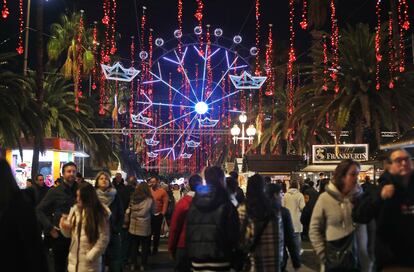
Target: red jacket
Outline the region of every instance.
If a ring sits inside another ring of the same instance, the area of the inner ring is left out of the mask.
[[[187,214],[191,204],[193,197],[190,195],[185,195],[176,205],[172,217],[169,231],[169,235],[168,248],[171,253],[175,254],[177,248],[185,248],[186,227],[187,221]]]

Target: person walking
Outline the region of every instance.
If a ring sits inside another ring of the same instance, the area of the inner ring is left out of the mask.
[[[65,272],[67,268],[67,259],[69,251],[70,239],[63,236],[60,231],[59,224],[62,214],[68,214],[71,208],[76,201],[76,196],[77,186],[75,179],[77,168],[76,164],[72,162],[68,162],[62,166],[62,181],[60,185],[49,190],[46,195],[36,208],[38,219],[43,229],[43,231],[51,236],[51,240],[54,264],[55,272]]]
[[[130,202],[132,194],[135,192],[137,185],[137,178],[134,176],[130,176],[127,180],[127,184],[124,189],[120,192],[119,193],[121,199],[124,212],[123,214],[125,214]],[[126,265],[130,256],[130,239],[128,229],[123,225],[123,226],[121,230],[121,248],[122,262],[125,266]]]
[[[188,255],[190,259],[193,271],[228,271],[230,270],[233,257],[238,244],[240,224],[236,209],[229,199],[228,194],[225,188],[225,176],[223,171],[220,167],[215,166],[211,167],[207,167],[204,173],[206,185],[199,187],[191,203],[187,218],[186,239],[186,244]]]
[[[295,241],[294,229],[291,217],[289,210],[281,205],[282,199],[282,188],[280,184],[268,184],[266,190],[267,195],[272,202],[273,207],[279,208],[280,206],[283,226],[283,231],[284,249],[283,260],[281,266],[281,271],[286,271],[286,268],[289,257],[290,256],[293,268],[297,270],[301,268],[300,249]]]
[[[243,267],[243,271],[281,271],[281,267],[283,258],[283,249],[284,245],[283,238],[283,230],[282,221],[280,215],[280,209],[273,205],[269,198],[265,195],[264,188],[264,181],[261,175],[256,174],[248,179],[246,198],[246,202],[239,205],[238,211],[240,222],[241,231],[240,242],[240,246],[247,255],[247,259]]]
[[[373,219],[375,219],[377,229],[375,239],[375,254],[376,268],[381,271],[414,271],[414,252],[411,247],[414,243],[414,237],[410,234],[414,228],[414,170],[410,155],[405,149],[397,149],[390,152],[389,158],[390,164],[387,174],[383,176],[378,190],[370,194],[368,194],[355,204],[353,212],[353,219],[359,223],[368,223]]]
[[[290,187],[284,196],[283,201],[283,206],[287,208],[291,215],[294,228],[294,239],[298,249],[299,249],[299,254],[301,254],[301,234],[303,230],[303,226],[300,220],[302,212],[305,206],[305,202],[304,197],[299,191],[299,182],[293,179],[290,183]]]
[[[46,195],[49,190],[49,186],[48,188],[45,183],[44,176],[41,174],[37,174],[35,178],[35,181],[32,187],[35,191],[36,199],[36,205],[40,203]]]
[[[109,271],[114,272],[118,272],[122,271],[121,241],[121,229],[123,224],[124,218],[124,212],[121,200],[117,193],[117,190],[113,186],[110,181],[110,175],[106,172],[102,171],[97,174],[95,181],[95,187],[98,198],[101,202],[103,204],[110,209],[111,214],[110,219],[110,240],[108,246],[104,255],[104,264],[109,267]]]
[[[319,196],[319,194],[314,187],[314,185],[313,181],[309,180],[308,180],[302,194],[304,195],[305,205],[301,214],[300,221],[303,226],[303,228],[302,237],[308,241],[308,237],[309,227],[310,222],[314,207]]]
[[[155,177],[151,177],[148,185],[151,187],[151,192],[156,206],[156,210],[152,217],[151,222],[151,227],[153,244],[152,253],[154,255],[158,254],[159,240],[160,240],[161,228],[163,221],[165,215],[166,215],[168,207],[169,198],[167,193],[164,189],[160,187],[160,181],[158,177],[154,176]]]
[[[131,247],[130,256],[131,270],[135,271],[138,266],[138,255],[140,244],[141,246],[141,261],[140,270],[145,271],[148,261],[148,256],[150,252],[151,234],[151,217],[155,212],[155,204],[148,184],[143,182],[139,184],[131,197],[130,204],[126,211],[124,226],[129,230]]]
[[[68,258],[68,272],[84,272],[89,271],[98,272],[102,272],[102,254],[104,253],[109,241],[109,218],[110,212],[108,208],[100,202],[92,185],[88,183],[81,183],[77,191],[77,203],[71,209],[68,215],[62,215],[59,226],[63,235],[68,238],[71,238],[70,250]]]
[[[312,216],[309,230],[309,234],[312,245],[321,262],[321,271],[359,271],[357,246],[356,235],[357,230],[354,225],[352,219],[351,214],[353,206],[352,201],[360,194],[361,190],[357,183],[360,170],[360,166],[358,162],[349,159],[341,162],[336,168],[334,172],[332,181],[325,188],[326,191],[320,195],[316,203]]]
[[[0,158],[0,243],[1,265],[4,271],[16,271],[21,272],[26,271],[41,272],[45,272],[49,271],[42,243],[40,231],[38,227],[37,220],[34,208],[30,200],[26,199],[24,194],[19,188],[13,176],[12,170],[6,160]]]
[[[189,260],[188,255],[187,249],[185,244],[186,230],[186,224],[188,212],[193,198],[198,186],[202,185],[202,180],[201,176],[197,175],[192,175],[189,180],[190,191],[177,203],[172,218],[170,228],[169,238],[168,245],[168,249],[171,255],[175,261],[175,271],[180,272],[187,272],[191,271],[191,264]]]
[[[115,177],[113,178],[112,183],[113,187],[118,191],[120,191],[124,186],[125,188],[124,180],[121,173],[116,173]]]

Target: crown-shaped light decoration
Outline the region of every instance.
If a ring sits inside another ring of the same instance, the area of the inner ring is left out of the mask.
[[[133,67],[129,68],[130,69],[125,68],[118,62],[115,63],[115,64],[111,66],[103,64],[101,64],[102,69],[107,80],[114,80],[128,82],[130,82],[141,72]]]
[[[187,140],[186,143],[187,147],[193,148],[197,148],[200,144],[200,142],[197,142],[193,140]]]
[[[188,159],[192,157],[192,154],[184,153],[182,153],[181,156],[181,158]]]
[[[153,158],[157,158],[159,154],[154,152],[147,152],[148,157]]]
[[[198,120],[200,127],[215,127],[219,121],[220,120],[209,119],[211,118],[206,117],[203,119],[198,119]]]
[[[159,144],[159,143],[160,142],[155,140],[151,138],[149,139],[145,139],[146,144],[149,146],[155,146]]]
[[[252,75],[245,71],[239,76],[235,75],[229,75],[230,78],[235,88],[240,90],[243,89],[260,89],[268,77],[264,76],[252,76]]]
[[[145,117],[140,114],[134,115],[135,114],[131,114],[131,118],[133,123],[138,124],[144,124],[144,125],[148,124],[151,120],[151,118]]]

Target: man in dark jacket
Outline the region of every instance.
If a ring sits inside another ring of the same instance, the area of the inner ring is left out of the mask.
[[[116,173],[115,177],[113,179],[112,183],[115,189],[118,191],[122,190],[125,187],[124,180],[121,173]]]
[[[379,270],[400,271],[409,268],[414,269],[414,252],[411,247],[414,243],[414,236],[410,234],[414,228],[414,178],[413,167],[410,156],[406,151],[402,149],[392,151],[390,155],[391,166],[389,170],[392,175],[382,182],[379,189],[370,194],[367,194],[355,204],[353,212],[353,219],[358,223],[368,223],[375,217],[377,228],[375,243],[376,264]]]
[[[231,267],[231,262],[239,239],[240,225],[236,209],[230,201],[227,193],[225,189],[225,178],[224,173],[220,167],[214,166],[206,169],[204,173],[205,179],[207,185],[199,187],[189,209],[187,220],[186,239],[186,245],[192,265],[193,271],[229,271]]]
[[[121,199],[123,208],[123,213],[124,215],[126,210],[129,206],[130,200],[132,193],[134,193],[135,189],[137,185],[137,180],[135,176],[130,176],[127,180],[127,185],[120,191],[118,193]],[[130,242],[129,236],[128,229],[123,227],[121,231],[121,237],[122,255],[123,263],[126,264],[130,255],[130,245],[129,240]]]
[[[237,185],[236,192],[236,199],[239,204],[244,202],[245,198],[244,192],[243,191],[240,187],[238,181],[239,174],[235,171],[233,171],[228,174],[235,180],[235,181]]]
[[[76,203],[76,194],[77,186],[75,182],[75,178],[77,167],[73,162],[69,162],[63,165],[62,170],[63,180],[62,184],[50,190],[36,208],[38,218],[45,233],[49,233],[52,238],[52,246],[55,269],[55,272],[64,272],[67,268],[67,260],[69,249],[70,239],[66,238],[60,233],[59,226],[59,222],[62,214],[68,214],[71,207]]]
[[[308,234],[310,222],[313,210],[319,196],[319,194],[314,187],[314,182],[310,180],[308,180],[306,184],[306,186],[303,190],[304,199],[306,204],[302,212],[300,220],[303,225],[302,239],[303,238],[307,240],[308,240]]]
[[[44,176],[41,174],[37,174],[35,178],[35,181],[32,187],[33,188],[35,189],[36,197],[36,205],[41,202],[46,195],[49,190],[49,187],[47,187],[44,181]]]

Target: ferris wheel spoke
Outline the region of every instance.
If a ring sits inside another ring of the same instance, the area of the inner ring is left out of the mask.
[[[179,57],[175,49],[174,51],[175,55],[178,61],[179,62],[174,62],[178,64],[181,70],[182,70],[185,77],[191,89],[193,94],[197,101],[197,103],[199,102],[198,98],[194,89],[188,76],[187,72],[184,68],[183,65],[183,61],[186,55],[188,47],[186,47],[183,53],[183,55],[181,59]]]
[[[181,133],[179,137],[175,142],[173,146],[172,146],[170,151],[169,151],[166,156],[167,158],[172,151],[173,153],[173,157],[174,161],[176,159],[175,154],[175,150],[174,152],[175,147],[177,144],[181,139],[186,132],[197,116],[197,114],[194,115],[194,116],[182,133]]]
[[[233,92],[232,92],[225,96],[213,101],[214,102],[211,102],[207,105],[212,105],[218,102],[222,101],[222,100],[234,95],[240,92],[242,90],[237,90]]]
[[[187,113],[181,116],[166,123],[164,123],[164,124],[160,126],[155,128],[154,130],[157,130],[168,125],[169,124],[170,124],[184,118],[189,115],[196,112],[195,111],[195,110],[192,111]]]

